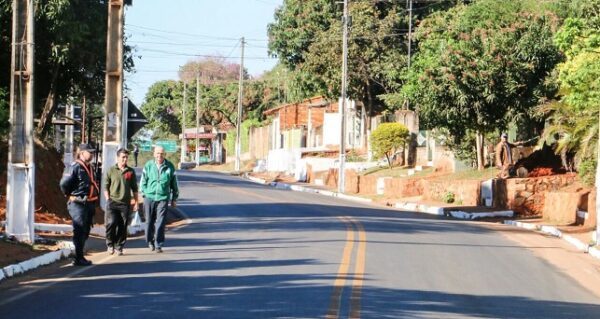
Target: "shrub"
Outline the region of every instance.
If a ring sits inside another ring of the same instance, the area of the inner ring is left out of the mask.
[[[409,135],[408,129],[403,125],[399,123],[382,123],[372,133],[370,139],[371,145],[375,158],[380,158],[385,156],[390,169],[392,168],[391,157],[399,148],[403,147],[406,142]]]
[[[455,194],[453,192],[447,191],[443,196],[443,201],[446,203],[451,203],[455,202]]]

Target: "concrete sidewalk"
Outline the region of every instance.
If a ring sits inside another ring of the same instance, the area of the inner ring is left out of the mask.
[[[496,210],[485,207],[445,207],[434,204],[421,201],[398,201],[393,207],[399,210],[417,212],[468,220],[473,220],[481,218],[500,218],[503,224],[537,232],[541,234],[553,236],[561,239],[567,242],[581,252],[587,253],[594,258],[600,259],[600,246],[593,246],[588,242],[583,241],[581,236],[575,236],[560,230],[559,227],[552,225],[545,225],[540,221],[520,221],[513,219],[515,213],[510,210]],[[368,198],[343,194],[331,190],[324,187],[305,183],[292,183],[270,182],[263,179],[251,176],[246,173],[242,177],[252,182],[281,189],[319,194],[359,202],[378,203]],[[591,238],[591,241],[597,242],[596,238]]]
[[[21,262],[0,268],[0,282],[5,279],[12,277],[51,263],[70,257],[74,252],[74,247],[72,241],[62,240],[57,242],[60,249]],[[86,252],[94,254],[106,251],[105,237],[105,226],[96,224],[90,231],[90,237],[86,243]],[[39,231],[53,232],[61,234],[68,235],[72,232],[72,225],[34,223],[34,228]],[[145,224],[137,213],[128,227],[128,240],[144,238],[139,234],[144,232]],[[181,220],[188,221],[190,220],[183,212],[178,209],[169,208],[167,216],[167,227],[173,226],[177,226]]]

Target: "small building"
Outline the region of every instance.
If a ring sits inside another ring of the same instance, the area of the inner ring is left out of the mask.
[[[224,163],[226,158],[225,149],[223,143],[226,137],[225,127],[222,125],[215,126],[209,125],[201,125],[199,128],[186,128],[183,134],[185,161],[204,163],[210,162],[215,163]],[[196,160],[196,139],[198,142],[198,152],[199,158]]]

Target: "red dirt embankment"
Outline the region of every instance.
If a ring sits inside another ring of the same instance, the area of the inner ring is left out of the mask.
[[[64,165],[59,154],[55,150],[47,148],[37,141],[35,143],[35,168],[36,172],[35,189],[35,221],[43,223],[53,223],[70,224],[70,217],[66,208],[66,200],[59,187],[59,183],[64,169]],[[0,142],[0,181],[0,220],[5,220],[6,208],[6,193],[7,171],[8,149],[7,143]]]

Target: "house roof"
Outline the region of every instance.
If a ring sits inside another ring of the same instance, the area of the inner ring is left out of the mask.
[[[296,105],[300,106],[317,107],[322,107],[326,106],[330,104],[330,101],[329,101],[322,96],[316,96],[318,97],[314,97],[307,99],[306,99],[300,102],[284,104],[271,109],[267,110],[262,113],[265,115],[272,115],[284,108]]]

